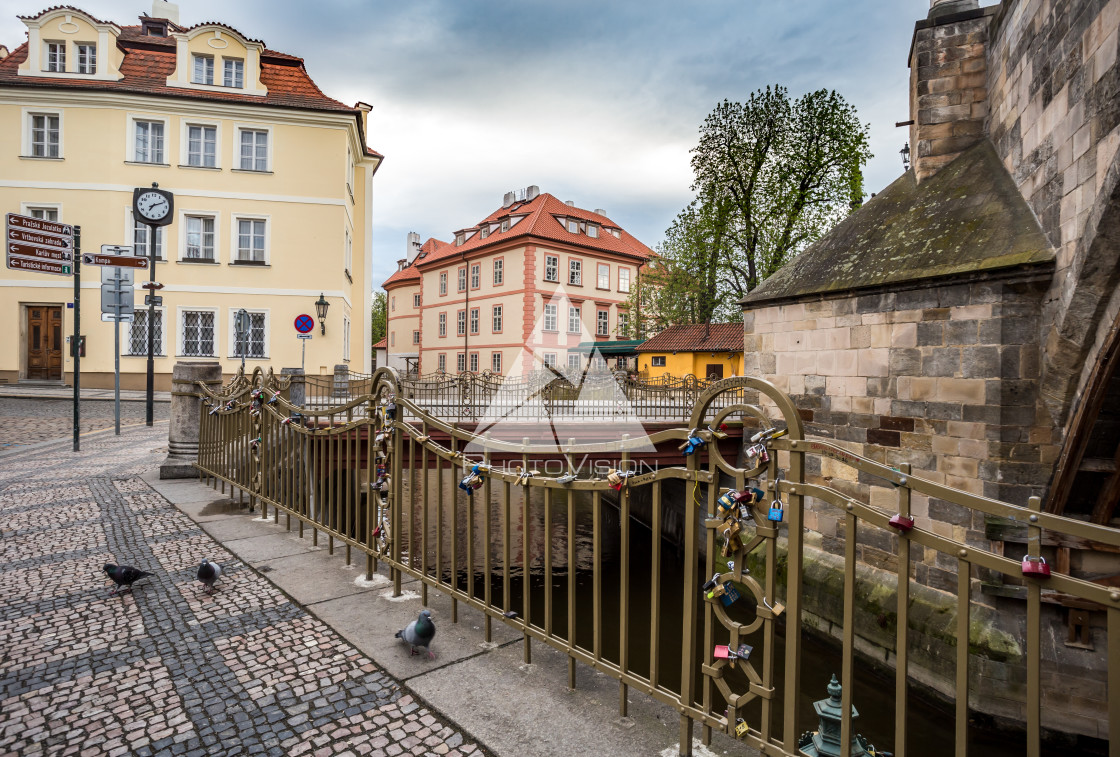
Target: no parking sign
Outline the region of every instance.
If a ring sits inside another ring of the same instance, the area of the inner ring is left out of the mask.
[[[302,314],[297,316],[294,322],[294,327],[299,334],[308,334],[314,329],[314,320],[310,315]]]

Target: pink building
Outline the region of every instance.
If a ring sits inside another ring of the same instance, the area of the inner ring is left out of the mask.
[[[430,239],[421,246],[418,235],[410,234],[406,258],[399,262],[399,269],[384,284],[389,302],[388,363],[400,370],[508,373],[527,345],[539,362],[572,367],[588,357],[574,350],[581,341],[610,341],[626,328],[629,316],[627,301],[643,266],[655,253],[606,216],[605,210],[581,210],[531,186],[520,193],[507,193],[501,207],[475,225],[455,231],[451,244]]]

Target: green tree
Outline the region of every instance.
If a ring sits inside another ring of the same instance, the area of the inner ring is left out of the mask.
[[[648,303],[638,320],[655,329],[671,324],[708,322],[738,317],[737,301],[860,204],[864,195],[862,169],[871,155],[868,143],[868,126],[859,122],[855,109],[834,91],[818,90],[791,101],[785,87],[758,89],[743,104],[723,100],[700,126],[700,139],[692,154],[695,199],[677,217],[659,248],[660,263],[646,278]]]
[[[386,323],[387,314],[386,309],[386,293],[383,291],[375,291],[373,294],[373,302],[371,312],[371,324],[372,344],[375,344],[386,336],[387,332]]]

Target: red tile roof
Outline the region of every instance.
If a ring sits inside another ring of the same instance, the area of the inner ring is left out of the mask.
[[[744,348],[744,328],[742,323],[725,323],[723,324],[701,324],[670,326],[634,349],[638,352],[742,352]]]
[[[509,216],[525,216],[507,231],[496,230],[483,240],[477,232],[461,246],[450,245],[418,262],[422,268],[450,257],[455,257],[524,237],[535,237],[643,260],[651,258],[655,253],[607,217],[590,211],[566,205],[551,194],[543,193],[532,200],[517,202],[507,208],[500,208],[489,215],[474,228],[478,228],[484,223],[498,223]],[[584,233],[571,233],[558,221],[558,217],[574,218],[599,224],[601,228],[597,238],[593,238]],[[607,228],[620,229],[620,237],[616,238]]]
[[[408,266],[393,273],[383,284],[383,288],[388,288],[390,284],[419,281],[421,275],[416,263],[425,259],[448,244],[430,237],[421,247],[419,256]]]
[[[387,349],[387,337],[383,337],[382,339],[377,342],[373,344],[373,349]]]

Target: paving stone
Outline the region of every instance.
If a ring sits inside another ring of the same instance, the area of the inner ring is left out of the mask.
[[[0,692],[0,753],[81,754],[82,756],[170,754],[191,757],[218,754],[368,754],[439,753],[438,747],[476,746],[474,740],[419,703],[405,687],[262,576],[243,564],[139,478],[159,465],[166,453],[166,426],[126,428],[120,437],[102,434],[83,438],[81,453],[72,452],[70,439],[25,450],[15,448],[0,453],[0,515],[6,524],[0,566]],[[27,417],[17,423],[25,441],[58,437],[62,401],[0,399],[0,418]],[[154,574],[115,596],[100,566],[107,562],[133,565]],[[225,569],[214,596],[202,593],[193,573],[204,556],[218,561]],[[43,403],[40,427],[34,428],[38,415],[27,402]],[[441,732],[436,744],[419,743],[432,730]]]

